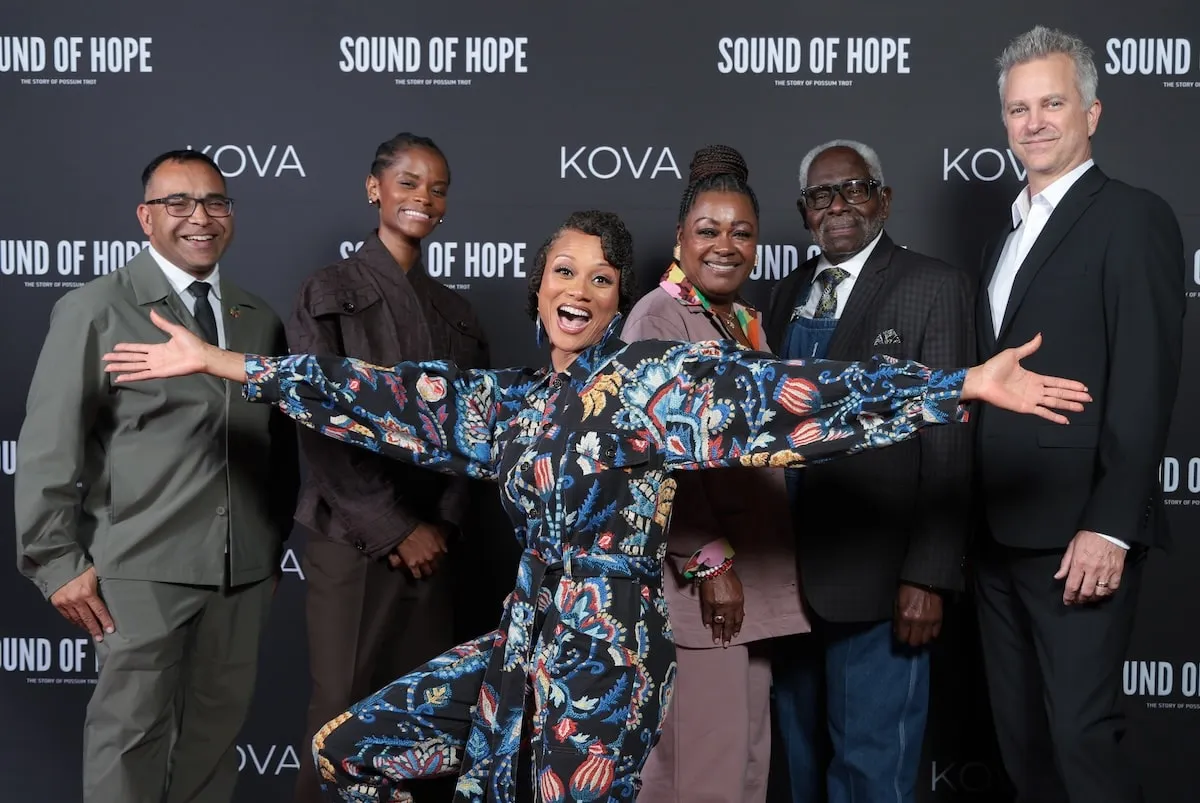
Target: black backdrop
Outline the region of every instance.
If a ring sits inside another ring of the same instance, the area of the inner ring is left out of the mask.
[[[431,273],[464,292],[479,309],[500,365],[534,359],[532,330],[522,313],[526,270],[543,236],[572,209],[598,207],[620,212],[636,235],[640,283],[652,286],[669,255],[677,206],[692,151],[709,142],[731,143],[746,155],[762,206],[762,269],[747,286],[752,301],[764,302],[772,283],[805,258],[811,245],[795,211],[797,161],[810,146],[832,137],[860,138],[878,149],[895,196],[889,230],[896,241],[974,270],[982,241],[1003,219],[1024,173],[1006,149],[992,61],[1009,38],[1039,22],[1075,31],[1096,48],[1103,108],[1095,156],[1106,172],[1162,193],[1177,211],[1187,243],[1187,295],[1200,296],[1200,212],[1195,193],[1194,133],[1200,123],[1200,6],[1164,0],[982,4],[916,0],[899,6],[878,0],[828,7],[794,3],[610,3],[562,6],[541,3],[337,4],[298,0],[284,6],[215,0],[197,8],[162,3],[7,0],[0,16],[0,314],[8,389],[0,398],[0,536],[12,543],[11,482],[26,390],[51,306],[69,288],[119,266],[144,243],[134,216],[142,164],[164,149],[188,146],[214,154],[238,203],[238,236],[222,268],[286,316],[301,277],[354,248],[374,223],[362,184],[377,142],[405,129],[432,136],[449,156],[454,174],[448,217],[425,253]],[[1178,545],[1172,556],[1153,555],[1125,680],[1133,746],[1153,803],[1197,799],[1200,789],[1192,764],[1200,720],[1194,569],[1200,550],[1193,536],[1200,510],[1200,436],[1193,418],[1177,415],[1162,474]],[[78,800],[82,713],[95,676],[94,650],[11,568],[0,586],[0,774],[4,800]],[[288,800],[298,760],[307,687],[299,536],[292,540],[262,660],[259,694],[240,743],[241,800]],[[1002,800],[1003,777],[993,752],[969,608],[959,605],[937,651],[932,719],[920,784],[926,801]],[[463,567],[464,633],[488,627],[510,575],[511,548],[486,501],[474,548]],[[1191,344],[1178,409],[1195,409],[1200,386]],[[1199,324],[1188,320],[1189,345]]]

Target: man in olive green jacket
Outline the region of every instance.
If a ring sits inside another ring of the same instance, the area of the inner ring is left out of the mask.
[[[68,293],[56,303],[31,387],[19,442],[15,498],[18,565],[64,617],[92,633],[101,669],[85,720],[84,803],[152,803],[181,801],[228,802],[237,777],[233,746],[251,702],[260,641],[279,569],[282,542],[290,530],[298,480],[295,427],[270,407],[244,402],[237,386],[206,376],[117,386],[110,382],[100,357],[119,343],[161,339],[148,316],[152,309],[221,346],[247,352],[281,354],[287,351],[281,321],[265,302],[219,275],[218,261],[232,238],[234,218],[222,175],[208,157],[194,151],[173,151],[154,159],[143,174],[145,196],[136,213],[151,245],[123,268]]]

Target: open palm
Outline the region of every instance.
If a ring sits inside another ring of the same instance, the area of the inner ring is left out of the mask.
[[[136,344],[120,343],[114,346],[113,352],[104,355],[103,360],[107,363],[105,371],[117,374],[115,382],[124,382],[181,376],[206,372],[209,353],[215,349],[183,326],[170,322],[153,310],[150,314],[151,322],[171,336],[166,342],[157,344]]]
[[[1079,382],[1062,378],[1046,376],[1026,370],[1020,364],[1020,360],[1035,352],[1041,346],[1041,334],[1021,346],[1003,350],[979,367],[979,398],[995,406],[1025,414],[1033,414],[1060,424],[1068,424],[1068,418],[1052,410],[1083,411],[1083,403],[1092,401],[1085,385]]]

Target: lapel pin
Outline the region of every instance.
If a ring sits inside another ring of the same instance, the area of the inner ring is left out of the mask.
[[[229,309],[229,314],[231,318],[238,318],[240,315],[240,309],[238,306],[234,306]]]

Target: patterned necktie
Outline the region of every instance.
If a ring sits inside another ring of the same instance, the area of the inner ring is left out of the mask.
[[[209,283],[201,281],[195,281],[187,288],[195,298],[194,316],[204,337],[210,344],[219,346],[219,340],[217,326],[214,312],[208,298],[211,287]]]
[[[817,278],[821,285],[821,295],[813,319],[821,319],[836,318],[838,303],[837,288],[840,283],[851,275],[847,270],[837,267],[832,267],[821,272]]]

